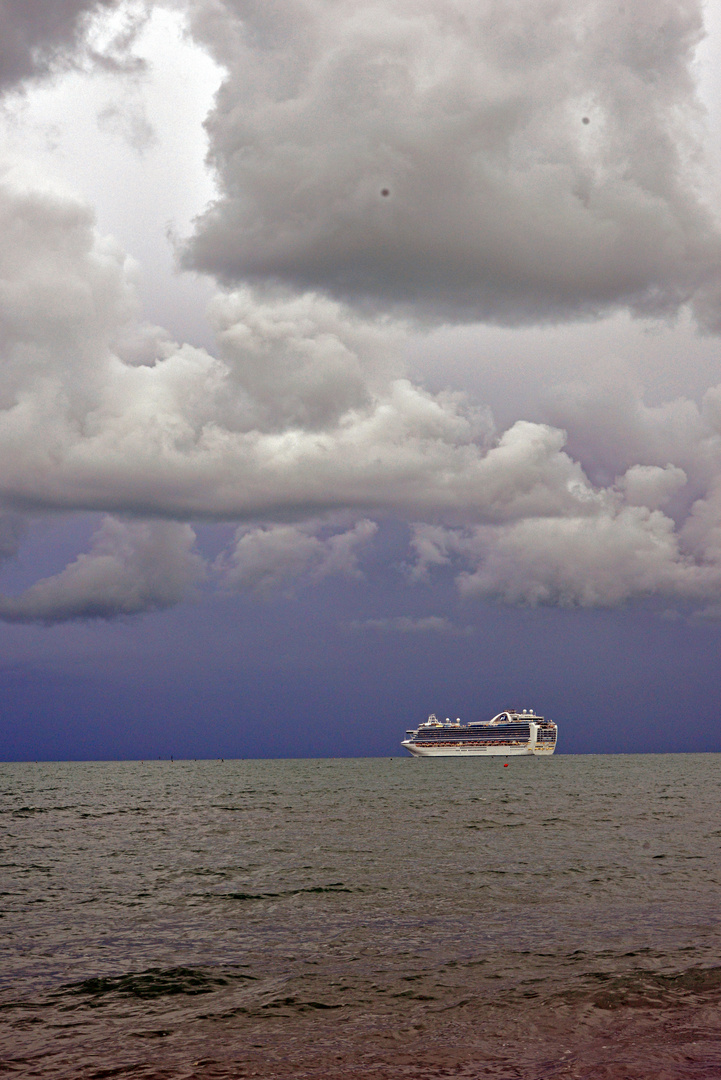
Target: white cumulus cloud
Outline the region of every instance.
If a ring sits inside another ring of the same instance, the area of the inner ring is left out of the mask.
[[[330,531],[323,523],[307,522],[300,525],[286,524],[268,524],[255,527],[241,527],[237,532],[231,549],[216,561],[215,569],[224,587],[248,588],[263,592],[304,577],[317,581],[329,575],[338,574],[354,577],[361,576],[358,560],[359,552],[374,538],[378,527],[373,521],[363,519],[350,528],[340,531]]]

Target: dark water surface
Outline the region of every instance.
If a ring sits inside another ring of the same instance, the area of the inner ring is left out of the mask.
[[[25,1077],[281,1078],[584,1077],[612,1080],[721,1077],[721,755],[647,755],[489,761],[430,759],[0,765],[1,918],[0,1073]]]

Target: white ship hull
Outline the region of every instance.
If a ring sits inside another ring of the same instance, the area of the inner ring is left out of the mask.
[[[479,757],[542,756],[551,756],[554,752],[555,746],[548,747],[510,746],[468,747],[433,746],[429,747],[419,746],[409,741],[404,741],[400,744],[414,756],[425,757],[448,756]]]

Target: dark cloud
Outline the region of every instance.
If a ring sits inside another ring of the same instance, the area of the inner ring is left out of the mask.
[[[514,603],[609,605],[654,593],[697,604],[721,595],[721,387],[708,390],[701,407],[683,399],[650,408],[629,386],[614,392],[568,387],[556,400],[556,424],[517,421],[502,433],[462,393],[431,393],[406,378],[398,360],[408,327],[384,315],[370,319],[324,295],[242,290],[217,297],[209,311],[218,335],[218,354],[172,342],[165,333],[142,323],[122,249],[97,235],[89,211],[75,202],[5,187],[0,188],[0,500],[5,511],[99,510],[157,520],[129,525],[108,520],[90,549],[61,573],[0,604],[0,618],[16,621],[48,621],[127,614],[165,606],[182,598],[201,569],[187,519],[246,521],[213,567],[212,580],[221,589],[261,590],[358,570],[358,553],[375,540],[374,514],[416,521],[410,578],[421,582],[447,567],[466,596],[495,596]],[[593,481],[579,459],[598,459],[604,446],[607,479]],[[18,543],[17,525],[9,518],[3,550],[11,555]]]
[[[702,35],[702,0],[639,0],[622,8],[610,0],[533,0],[521,6],[503,0],[389,1],[381,6],[368,0],[194,0],[193,31],[229,70],[207,124],[221,196],[200,219],[185,256],[186,265],[213,273],[226,285],[267,279],[330,292],[346,299],[454,319],[479,319],[511,324],[592,316],[621,305],[639,314],[669,313],[696,296],[705,322],[717,321],[721,237],[703,197],[699,141],[700,115],[692,72],[694,51]]]
[[[59,574],[40,580],[18,596],[0,598],[0,620],[17,623],[55,623],[94,618],[106,619],[167,608],[181,601],[203,574],[203,562],[194,551],[195,534],[189,526],[170,522],[126,523],[107,517],[93,539],[90,552],[82,554]]]
[[[694,174],[697,117],[690,63],[700,32],[700,8],[692,0],[640,2],[620,17],[607,1],[534,0],[522,10],[504,1],[389,0],[382,8],[348,0],[195,1],[193,29],[229,71],[208,128],[222,196],[200,222],[187,259],[237,286],[213,299],[208,312],[218,343],[214,352],[175,343],[165,331],[142,322],[128,259],[117,243],[97,235],[91,211],[77,201],[0,184],[0,505],[0,557],[13,556],[20,539],[18,512],[101,511],[111,513],[85,554],[16,597],[0,598],[0,620],[52,622],[138,613],[177,604],[205,572],[213,588],[264,592],[337,574],[357,576],[383,516],[414,523],[410,564],[397,570],[415,583],[450,573],[462,594],[524,604],[607,605],[656,594],[697,606],[721,598],[721,387],[709,390],[701,405],[682,399],[650,407],[636,387],[567,386],[555,395],[546,423],[518,420],[503,431],[463,393],[431,392],[408,377],[402,362],[410,329],[431,313],[515,322],[587,315],[624,303],[637,312],[668,312],[692,297],[709,326],[719,317],[717,274],[719,239]],[[11,80],[46,71],[77,42],[91,5],[68,5],[41,35],[43,5],[5,5],[0,12],[37,35]],[[209,568],[198,553],[189,520],[244,522]],[[444,617],[364,621],[364,630],[452,633]],[[130,114],[109,110],[101,122],[132,134]]]
[[[83,43],[88,17],[100,9],[110,9],[118,6],[119,0],[0,0],[0,91],[30,78],[46,74],[58,65],[62,65]]]

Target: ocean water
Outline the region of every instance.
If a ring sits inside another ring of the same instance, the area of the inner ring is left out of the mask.
[[[721,755],[631,755],[494,761],[409,759],[37,764],[0,765],[0,946],[0,1073],[24,1077],[379,1078],[481,1077],[615,1080],[721,1077]]]

